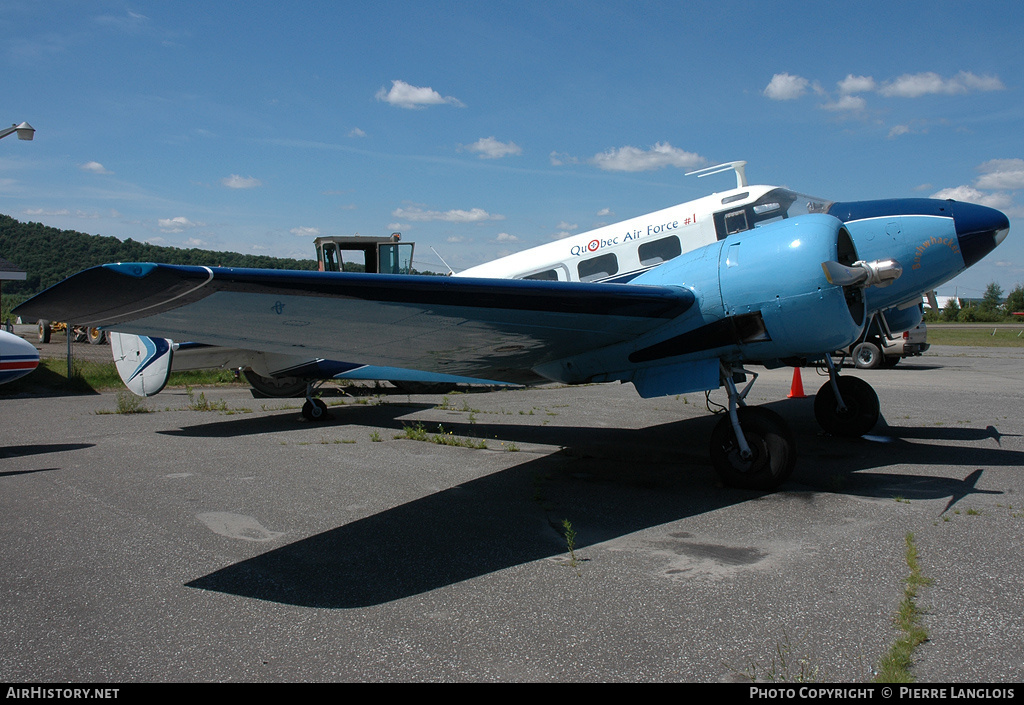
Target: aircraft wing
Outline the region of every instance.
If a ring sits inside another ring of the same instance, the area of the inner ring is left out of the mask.
[[[18,306],[18,313],[141,335],[245,349],[373,364],[521,383],[540,381],[532,370],[540,365],[629,340],[667,323],[693,306],[695,294],[681,287],[445,277],[196,267],[146,263],[105,264],[79,273]]]

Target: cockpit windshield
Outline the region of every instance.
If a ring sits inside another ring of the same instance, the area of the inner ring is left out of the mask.
[[[717,212],[714,216],[718,240],[733,234],[745,231],[787,218],[810,213],[826,213],[833,202],[780,188],[776,188],[768,192],[753,202]]]

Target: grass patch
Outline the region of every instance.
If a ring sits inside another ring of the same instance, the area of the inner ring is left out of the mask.
[[[904,592],[895,620],[900,633],[899,638],[882,658],[874,681],[882,683],[909,683],[915,680],[910,670],[914,650],[929,638],[921,620],[922,613],[917,604],[918,591],[921,587],[931,584],[931,579],[923,576],[918,560],[918,554],[913,534],[908,532],[905,539],[906,545],[906,561],[910,571]]]
[[[970,328],[954,325],[940,327],[933,324],[928,327],[927,335],[929,344],[958,346],[995,347],[1017,347],[1024,348],[1024,327],[1002,327]]]
[[[402,433],[394,435],[394,439],[407,439],[434,443],[442,445],[481,449],[487,449],[486,441],[455,436],[453,432],[444,430],[442,425],[438,425],[438,434],[432,434],[427,431],[420,422],[412,425],[404,425]]]

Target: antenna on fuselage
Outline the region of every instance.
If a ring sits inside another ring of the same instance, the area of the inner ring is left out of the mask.
[[[686,176],[695,175],[699,178],[731,170],[735,171],[737,179],[737,188],[742,188],[748,185],[745,174],[746,161],[734,161],[685,173]]]
[[[435,249],[431,245],[430,248],[438,258],[444,265],[449,271],[449,276],[456,274],[454,271]]]

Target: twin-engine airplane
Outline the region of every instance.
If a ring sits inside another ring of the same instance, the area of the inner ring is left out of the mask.
[[[711,435],[710,458],[725,483],[770,491],[789,478],[795,463],[795,442],[783,418],[768,410],[744,405],[755,376],[743,365],[783,366],[825,362],[830,375],[813,403],[817,420],[830,433],[853,436],[865,434],[879,420],[879,402],[872,388],[860,379],[839,375],[830,353],[851,344],[876,312],[891,331],[907,330],[921,322],[921,297],[984,257],[1006,237],[1009,219],[998,210],[958,201],[918,199],[833,202],[770,186],[747,186],[742,161],[702,171],[702,175],[735,169],[737,188],[511,255],[449,277],[258,270],[137,263],[108,264],[81,272],[19,306],[18,312],[112,330],[112,347],[124,380],[139,394],[157,393],[165,381],[176,340],[211,345],[210,358],[247,358],[261,375],[324,378],[361,370],[368,378],[517,383],[631,382],[643,398],[726,388],[729,410]],[[308,397],[304,411],[311,418],[323,412],[322,402]]]

